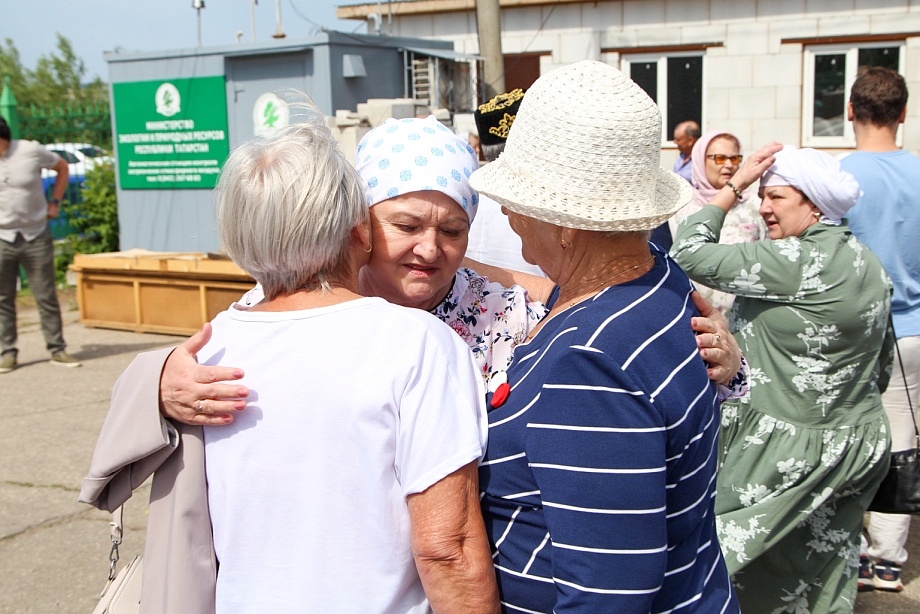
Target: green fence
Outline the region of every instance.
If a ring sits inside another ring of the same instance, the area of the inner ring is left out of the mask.
[[[74,104],[43,106],[31,105],[27,108],[19,107],[19,122],[20,138],[37,141],[44,144],[63,143],[87,143],[96,145],[107,151],[112,151],[112,136],[109,104],[104,103],[87,105]]]

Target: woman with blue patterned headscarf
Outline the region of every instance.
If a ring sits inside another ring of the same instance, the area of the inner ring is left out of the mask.
[[[368,133],[357,147],[356,167],[365,185],[366,202],[370,208],[375,250],[360,277],[362,293],[381,297],[398,304],[428,310],[448,324],[469,344],[486,378],[493,371],[503,371],[511,361],[513,349],[546,312],[542,304],[528,300],[527,291],[519,286],[504,287],[460,266],[467,248],[468,230],[478,209],[479,195],[469,184],[469,176],[480,166],[472,146],[437,121],[432,115],[424,119],[391,119]]]

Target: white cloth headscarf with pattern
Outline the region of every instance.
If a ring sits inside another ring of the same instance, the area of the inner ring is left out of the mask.
[[[429,190],[439,191],[450,197],[462,207],[472,224],[479,202],[479,195],[469,184],[470,174],[479,168],[478,158],[470,145],[436,120],[433,115],[426,118],[391,119],[366,134],[359,144],[356,153],[356,168],[364,183],[367,205],[371,206],[406,193]]]
[[[784,145],[783,149],[775,154],[776,161],[765,173],[760,182],[760,187],[779,186],[792,186],[804,193],[823,214],[821,221],[828,224],[839,225],[844,216],[862,194],[858,182],[852,174],[842,170],[839,161],[825,152],[809,148],[800,149],[791,145]]]

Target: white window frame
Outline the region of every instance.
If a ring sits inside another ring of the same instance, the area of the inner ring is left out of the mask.
[[[674,134],[668,134],[667,105],[668,101],[667,82],[667,62],[669,58],[684,57],[698,57],[702,58],[701,79],[701,120],[705,122],[706,114],[706,51],[694,50],[696,51],[676,51],[664,53],[636,53],[620,52],[620,69],[627,77],[631,76],[631,63],[642,63],[657,62],[657,104],[661,113],[662,121],[662,134],[661,139],[663,148],[677,148],[672,139]]]
[[[856,144],[852,123],[846,119],[846,110],[844,117],[844,136],[813,136],[814,118],[814,101],[815,55],[845,54],[844,84],[845,92],[845,109],[849,99],[849,94],[857,75],[858,65],[858,54],[860,49],[895,47],[899,48],[898,64],[899,74],[904,75],[906,58],[906,45],[903,39],[896,39],[886,41],[825,45],[809,45],[804,48],[803,53],[802,122],[802,146],[821,148],[854,148]],[[897,146],[902,146],[903,124],[897,131]]]

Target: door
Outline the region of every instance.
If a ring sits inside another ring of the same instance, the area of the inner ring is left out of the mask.
[[[282,127],[288,123],[290,115],[281,98],[291,99],[290,93],[285,94],[284,90],[310,93],[313,73],[313,55],[310,49],[293,53],[260,55],[245,57],[226,57],[228,116],[231,148],[252,137],[258,132],[265,133],[266,129]]]

